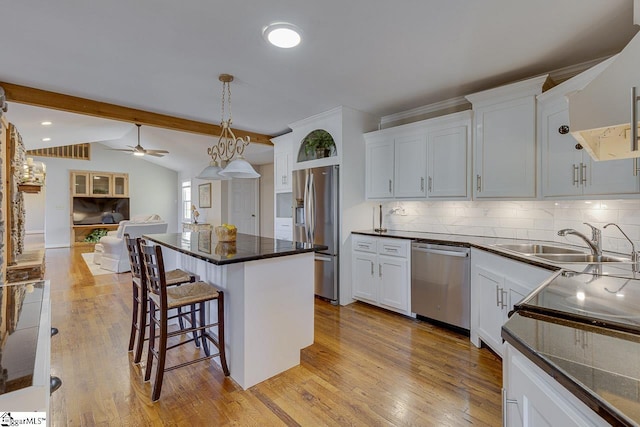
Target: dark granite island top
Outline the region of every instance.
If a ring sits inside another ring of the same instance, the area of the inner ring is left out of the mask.
[[[161,245],[217,265],[223,265],[279,257],[323,250],[328,248],[322,245],[313,245],[239,233],[235,242],[219,242],[214,231],[201,231],[199,232],[190,232],[143,235],[147,239]]]

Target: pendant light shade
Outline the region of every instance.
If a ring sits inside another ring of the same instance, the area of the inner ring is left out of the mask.
[[[232,178],[221,175],[219,174],[223,169],[219,166],[217,162],[212,161],[207,167],[205,167],[197,177],[198,179],[211,180],[228,180]]]
[[[218,173],[227,179],[234,178],[259,178],[261,175],[255,171],[251,165],[242,157],[238,157],[230,162],[224,170]]]

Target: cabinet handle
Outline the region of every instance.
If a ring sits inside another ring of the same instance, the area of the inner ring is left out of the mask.
[[[388,190],[391,195],[392,192],[392,181],[393,180],[389,179],[388,184]]]
[[[638,175],[640,171],[640,164],[639,166],[638,158],[634,158],[633,163],[633,176],[638,176]]]
[[[382,266],[383,265],[379,264],[379,277],[382,277]]]
[[[500,289],[498,285],[496,285],[496,303],[497,307],[500,307]]]
[[[573,184],[577,186],[578,184],[579,186],[579,177],[578,179],[579,169],[578,167],[575,163],[573,166]]]
[[[583,163],[580,164],[581,168],[581,183],[584,185],[586,185],[587,179],[586,168],[587,170],[587,165]]]
[[[507,307],[507,305],[505,302],[506,297],[507,295],[507,291],[503,290],[501,290],[501,308],[503,309]]]
[[[420,180],[421,184],[420,182],[420,191],[424,191],[424,186],[425,182],[424,177],[421,177]]]
[[[480,192],[481,192],[481,177],[478,173],[477,178],[477,191]]]
[[[428,178],[428,191],[431,192],[432,190],[432,178],[430,175]]]
[[[374,263],[371,261],[370,260],[371,264],[371,275],[373,278],[374,274]]]

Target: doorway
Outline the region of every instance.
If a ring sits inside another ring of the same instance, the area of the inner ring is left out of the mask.
[[[259,179],[234,179],[228,182],[228,217],[227,222],[236,226],[238,233],[256,235],[260,235],[259,224]]]

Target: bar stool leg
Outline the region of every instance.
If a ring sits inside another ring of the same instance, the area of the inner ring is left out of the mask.
[[[220,291],[219,293],[218,300],[218,342],[220,362],[222,368],[225,376],[229,376],[230,374],[227,363],[226,358],[225,344],[224,331],[224,292]]]
[[[202,342],[202,346],[206,356],[210,356],[210,351],[208,341],[205,336],[208,332],[204,329],[201,329],[199,335]],[[206,303],[202,302],[198,304],[199,307],[198,312],[199,310],[200,325],[207,325],[206,319],[205,304]]]
[[[190,307],[190,313],[191,323],[192,327],[195,327],[196,323],[196,306],[197,305],[193,304]],[[200,343],[198,339],[198,335],[197,331],[193,331],[193,337],[196,348],[200,348]]]
[[[166,310],[160,310],[160,332],[158,348],[158,359],[152,394],[152,401],[157,401],[160,397],[164,374],[165,370],[165,366],[167,345],[168,323],[168,316]]]
[[[144,377],[144,381],[149,381],[151,377],[152,366],[153,362],[153,351],[155,350],[156,338],[156,324],[154,320],[156,308],[154,301],[149,301],[149,311],[150,315],[149,324],[149,340],[145,373]]]
[[[136,340],[136,331],[139,335],[141,329],[139,323],[140,316],[139,309],[139,304],[138,302],[140,297],[139,292],[138,286],[132,284],[133,305],[132,312],[132,320],[131,325],[130,338],[128,347],[128,351],[133,351]]]
[[[148,299],[146,298],[145,292],[141,292],[145,297],[141,297],[138,306],[137,314],[138,316],[138,332],[134,352],[133,363],[137,364],[141,362],[145,338],[146,338],[147,326],[147,319],[149,304]]]

